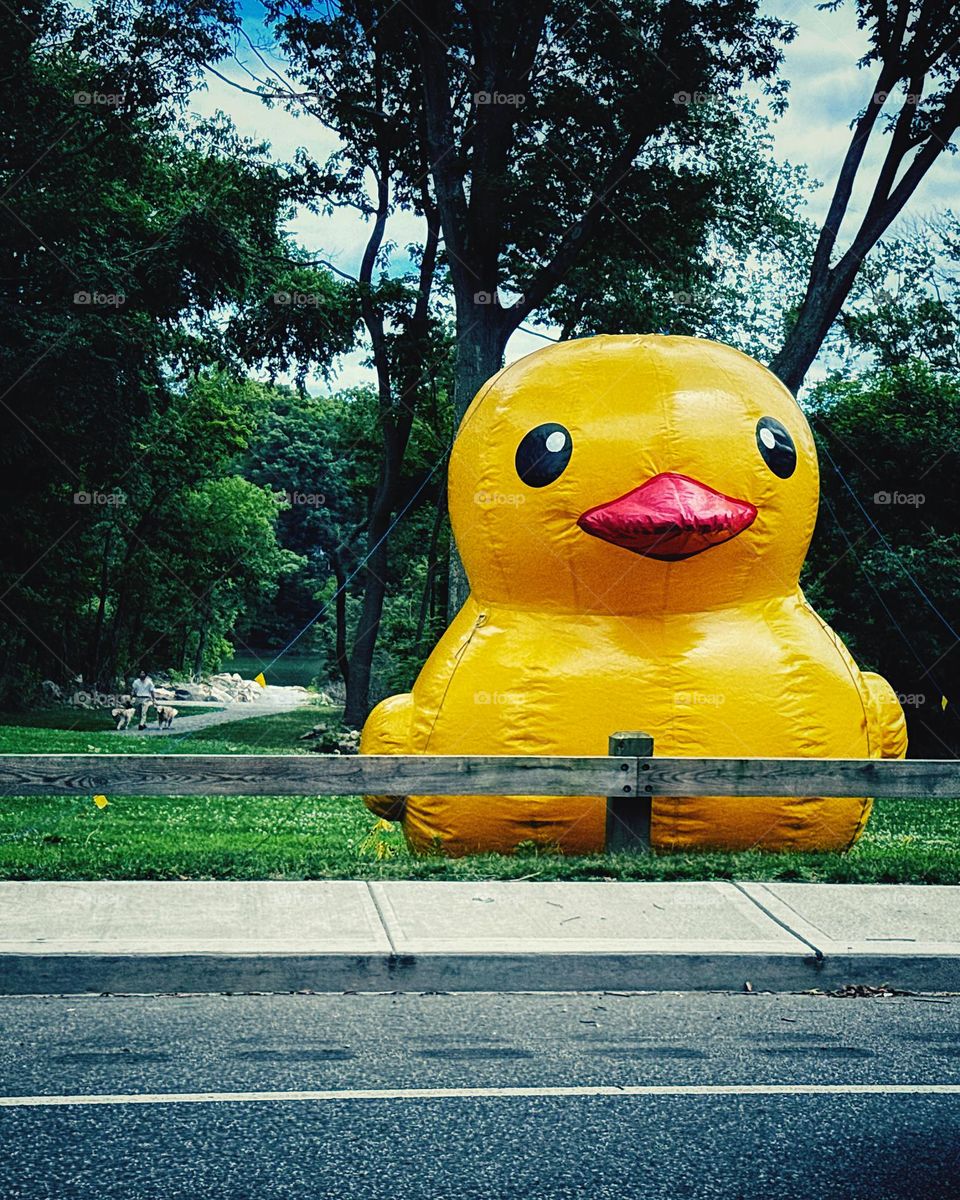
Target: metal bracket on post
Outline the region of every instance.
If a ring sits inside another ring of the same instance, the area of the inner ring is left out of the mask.
[[[640,782],[640,772],[633,773],[628,769],[624,771],[625,780],[622,793],[607,797],[606,836],[606,848],[608,852],[630,850],[650,853],[652,795]],[[609,736],[609,755],[617,757],[651,757],[653,753],[653,738],[641,732],[619,732]]]

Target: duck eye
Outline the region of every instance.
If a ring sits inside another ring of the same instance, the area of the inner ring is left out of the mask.
[[[572,439],[568,430],[560,424],[546,422],[527,433],[518,446],[515,459],[516,469],[521,480],[530,487],[543,487],[555,481],[567,467],[572,453]]]
[[[797,464],[797,456],[794,443],[786,428],[774,418],[764,416],[758,422],[756,428],[756,440],[759,451],[770,470],[781,479],[789,478],[794,472]]]

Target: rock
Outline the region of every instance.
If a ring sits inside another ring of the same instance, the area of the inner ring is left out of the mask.
[[[214,686],[229,690],[233,690],[239,685],[243,683],[242,677],[237,673],[218,673],[209,677],[208,686]]]
[[[157,686],[155,689],[155,699],[160,700],[168,701],[175,699],[175,691],[169,687],[163,686]]]
[[[331,728],[324,724],[319,724],[298,739],[317,742],[309,748],[312,752],[340,755],[356,755],[359,751],[360,731],[343,728]]]
[[[44,699],[49,700],[61,700],[63,696],[62,690],[56,682],[49,680],[42,681],[41,687]]]
[[[194,698],[192,691],[183,687],[176,687],[174,690],[174,694],[173,698],[177,700],[190,700]]]
[[[320,692],[315,697],[317,702],[321,705],[333,707],[336,704],[327,692]]]

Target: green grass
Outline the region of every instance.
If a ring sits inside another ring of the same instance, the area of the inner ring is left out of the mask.
[[[115,721],[108,709],[86,709],[63,705],[57,705],[25,713],[0,712],[0,728],[55,730],[69,732],[100,732],[115,731]],[[181,716],[222,711],[223,705],[208,704],[177,709]],[[151,725],[155,725],[155,712],[151,711]],[[164,702],[176,707],[176,702]]]
[[[228,742],[239,748],[235,752],[245,753],[282,751],[290,753],[300,753],[309,752],[310,742],[299,742],[299,738],[318,724],[339,718],[340,710],[315,704],[294,711],[255,718],[247,718],[223,724],[188,736],[195,738],[214,735],[218,741]],[[191,752],[200,753],[197,748]]]
[[[861,882],[960,883],[960,803],[944,800],[877,800],[866,834],[849,854],[724,853],[569,857],[532,849],[509,856],[486,855],[457,860],[409,854],[398,827],[383,832],[358,798],[299,797],[112,798],[102,811],[88,797],[10,798],[0,801],[0,879],[265,879],[348,878],[463,880],[502,879],[573,880],[619,879],[624,880],[713,879]],[[303,751],[298,735],[333,713],[315,706],[304,710],[228,723],[196,734],[118,738],[107,733],[0,724],[0,752],[237,753]]]

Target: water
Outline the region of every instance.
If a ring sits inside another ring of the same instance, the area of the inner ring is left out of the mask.
[[[286,654],[268,669],[267,665],[276,654],[276,650],[264,650],[256,653],[240,653],[229,659],[223,661],[220,670],[226,672],[237,672],[245,679],[252,679],[263,670],[268,684],[285,686],[296,685],[306,686],[325,670],[320,656],[308,654],[304,655]]]

